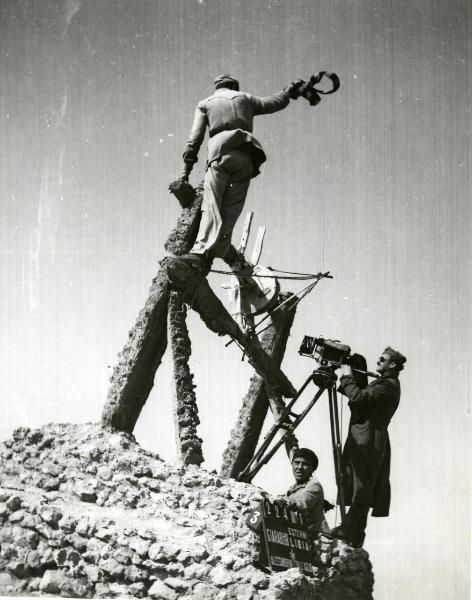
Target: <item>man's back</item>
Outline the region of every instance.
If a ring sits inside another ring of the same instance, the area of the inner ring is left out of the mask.
[[[260,114],[266,114],[278,111],[287,106],[289,99],[288,94],[283,91],[268,97],[261,98],[239,91],[226,88],[216,89],[215,93],[198,103],[197,109],[206,115],[210,137],[225,130],[241,129],[248,132],[253,132],[253,116]]]

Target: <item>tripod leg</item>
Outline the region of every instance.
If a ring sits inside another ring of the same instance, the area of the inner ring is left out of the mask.
[[[334,386],[328,389],[329,397],[330,420],[332,441],[336,483],[338,490],[338,496],[342,523],[344,522],[346,514],[345,508],[343,475],[341,457],[341,438],[339,424],[338,410],[336,390]]]
[[[279,421],[274,424],[265,437],[262,443],[246,466],[244,470],[238,475],[237,480],[250,482],[251,481],[246,479],[248,473],[252,472],[252,465],[259,462],[259,461],[264,454],[280,428],[280,424],[284,422],[287,417],[289,417],[293,406],[306,388],[312,379],[312,375],[309,376],[295,396],[289,403],[279,417]]]
[[[275,424],[266,437],[261,447],[256,453],[251,461],[239,475],[237,480],[249,483],[262,467],[262,466],[268,462],[282,444],[286,442],[293,433],[293,432],[303,420],[323,393],[324,389],[319,389],[312,400],[301,414],[296,418],[291,427],[276,443],[268,452],[267,449],[278,430],[281,429],[280,422]],[[297,394],[297,395],[287,407],[283,416],[289,416],[292,405],[311,380],[310,376]]]

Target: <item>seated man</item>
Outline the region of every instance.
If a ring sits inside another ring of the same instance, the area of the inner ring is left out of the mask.
[[[292,469],[295,480],[294,484],[278,502],[291,508],[300,511],[305,519],[308,532],[311,538],[315,538],[321,530],[328,531],[328,527],[324,515],[324,509],[325,505],[323,488],[314,473],[318,466],[318,459],[316,455],[312,450],[305,448],[297,448],[292,451],[291,456]]]

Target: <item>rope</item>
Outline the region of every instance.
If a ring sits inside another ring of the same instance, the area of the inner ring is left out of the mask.
[[[286,280],[307,280],[319,278],[332,278],[329,272],[324,274],[320,273],[316,274],[299,273],[295,272],[286,271],[278,269],[271,269],[274,271],[274,275],[262,275],[250,273],[245,273],[242,271],[227,271],[211,269],[210,272],[219,274],[228,275],[232,275],[250,278],[250,277],[265,278],[274,278]],[[281,273],[289,275],[280,277],[277,273]]]
[[[251,333],[256,335],[261,333],[270,327],[271,323],[270,322],[267,326],[260,330],[256,329],[275,312],[285,305],[292,301],[294,303],[287,310],[293,310],[301,300],[309,294],[324,276],[324,274],[316,279],[316,281],[312,283],[293,296],[291,296],[278,305],[272,310],[267,313],[252,329]]]
[[[316,281],[315,281],[277,305],[275,308],[270,311],[253,327],[248,330],[250,335],[257,335],[263,332],[271,326],[271,323],[262,329],[258,330],[256,329],[275,312],[280,309],[286,304],[292,302],[292,304],[287,310],[293,310],[300,301],[313,290],[322,278],[332,278],[328,272],[324,274],[318,274]],[[226,348],[235,340],[233,339],[225,344]]]

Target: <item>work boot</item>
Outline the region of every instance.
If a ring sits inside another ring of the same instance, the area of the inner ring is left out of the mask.
[[[173,257],[167,257],[161,262],[161,266],[166,269],[167,278],[173,289],[183,292],[192,296],[199,284],[205,276],[203,272],[198,266],[197,264],[193,264],[191,259],[182,258],[178,256]]]
[[[330,530],[329,535],[334,538],[341,539],[354,548],[358,548],[362,547],[365,539],[365,533],[347,528],[343,525],[341,525]]]
[[[246,276],[250,277],[253,271],[254,266],[248,262],[246,260],[243,255],[238,253],[234,247],[235,246],[230,246],[229,250],[228,250],[223,258],[224,262],[228,265],[233,273],[239,277],[243,277]]]
[[[208,274],[210,270],[212,262],[212,259],[207,258],[205,254],[187,253],[182,255],[172,255],[167,258],[171,259],[171,260],[186,264],[197,270],[204,276]]]

